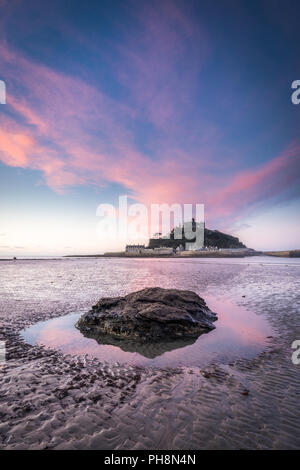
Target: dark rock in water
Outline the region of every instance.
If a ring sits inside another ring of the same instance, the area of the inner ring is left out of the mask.
[[[183,338],[197,338],[200,334],[205,333],[215,328],[213,322],[217,320],[217,316],[209,309],[204,300],[194,292],[174,289],[147,288],[127,295],[123,297],[109,298],[103,298],[87,313],[80,318],[76,326],[85,336],[98,338],[99,342],[113,344],[104,338],[104,336],[137,342],[156,341]]]

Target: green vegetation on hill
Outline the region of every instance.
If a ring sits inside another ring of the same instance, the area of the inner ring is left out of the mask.
[[[227,248],[246,248],[246,246],[236,237],[224,233],[217,230],[210,230],[206,228],[204,230],[204,246],[208,247]],[[185,238],[184,233],[182,239],[174,239],[174,229],[170,231],[170,236],[167,238],[151,238],[149,241],[149,248],[166,247],[178,248],[181,244],[185,248],[186,242],[192,242],[196,240],[189,240]],[[193,230],[195,230],[195,223],[193,219]]]
[[[210,230],[205,228],[204,238],[204,242],[205,246],[209,247],[213,247],[216,246],[219,248],[246,248],[246,247],[243,243],[239,241],[239,239],[228,234],[226,234],[217,230]]]

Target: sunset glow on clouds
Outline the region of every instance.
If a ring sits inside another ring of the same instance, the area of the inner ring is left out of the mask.
[[[300,141],[298,135],[300,112],[290,101],[290,82],[297,78],[296,49],[290,46],[291,35],[297,33],[283,29],[277,16],[267,16],[268,2],[262,2],[255,31],[251,14],[239,1],[230,14],[220,8],[217,19],[209,6],[202,7],[202,2],[113,2],[111,9],[106,2],[87,6],[74,2],[70,13],[67,2],[53,2],[51,12],[38,1],[0,3],[2,34],[0,44],[0,77],[7,85],[7,104],[0,107],[0,159],[3,164],[3,181],[10,177],[12,186],[18,183],[20,170],[25,171],[22,185],[16,186],[14,197],[2,186],[1,196],[5,204],[10,197],[10,217],[4,208],[1,231],[11,230],[6,246],[11,246],[12,231],[17,229],[17,199],[28,198],[28,217],[39,218],[30,196],[35,197],[46,198],[42,217],[47,219],[47,210],[54,211],[57,205],[69,207],[70,197],[79,193],[84,207],[65,224],[64,231],[79,224],[85,207],[94,215],[98,203],[107,202],[115,203],[119,194],[129,194],[133,200],[145,203],[204,203],[208,227],[237,232],[249,218],[254,218],[278,206],[281,212],[292,200],[296,218],[299,207],[300,159]],[[71,250],[104,251],[101,243],[84,235],[70,240]],[[66,241],[57,239],[58,254],[65,251]],[[273,30],[272,45],[258,38],[262,33],[268,37]],[[266,226],[261,235],[257,226],[257,248],[261,248],[259,240],[266,237]],[[288,47],[289,53],[278,56],[278,44]],[[52,225],[52,230],[59,233],[59,217]],[[31,233],[37,232],[36,227],[31,224]],[[245,26],[242,32],[239,26],[241,20]],[[34,244],[26,251],[35,252]],[[88,225],[97,224],[90,217]],[[294,227],[290,241],[294,244]],[[91,194],[97,194],[97,203]]]

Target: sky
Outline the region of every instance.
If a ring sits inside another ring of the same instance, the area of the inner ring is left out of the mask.
[[[299,136],[300,106],[292,103],[292,81],[300,80],[299,29],[300,5],[298,1],[263,0],[257,1],[147,0],[71,1],[0,0],[0,78],[6,85],[6,104],[0,104],[0,256],[87,254],[124,249],[127,239],[109,237],[98,229],[97,206],[104,203],[118,207],[118,196],[127,195],[130,202],[150,205],[155,203],[204,204],[206,226],[236,235],[249,247],[263,250],[300,248],[300,140]]]

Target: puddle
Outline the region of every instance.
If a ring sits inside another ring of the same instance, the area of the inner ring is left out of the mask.
[[[186,341],[180,340],[158,343],[147,344],[137,347],[134,342],[113,339],[105,339],[111,344],[100,344],[94,339],[84,337],[75,325],[82,313],[76,313],[37,323],[20,333],[26,342],[33,345],[44,345],[51,348],[60,350],[66,354],[87,354],[92,357],[96,357],[103,361],[162,367],[174,367],[182,365],[204,367],[212,362],[224,364],[241,357],[248,358],[253,357],[263,350],[268,341],[267,336],[272,335],[272,330],[266,319],[251,312],[227,300],[217,301],[206,296],[205,299],[211,310],[217,313],[218,319],[215,323],[216,329],[200,336],[196,339]]]

